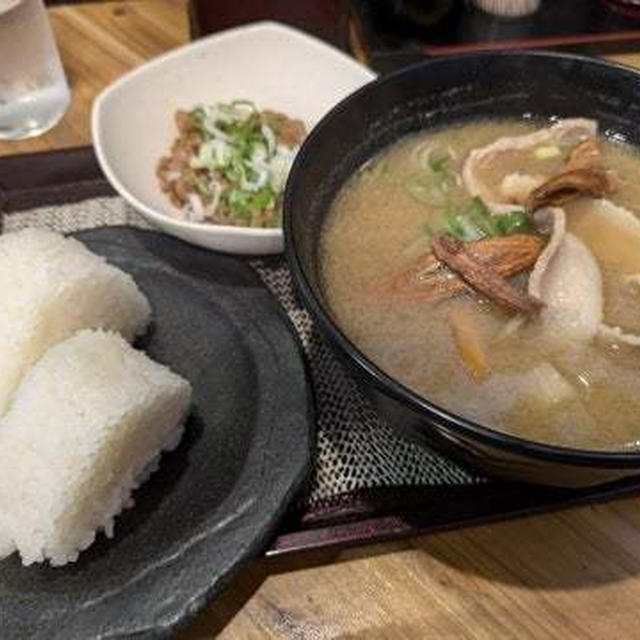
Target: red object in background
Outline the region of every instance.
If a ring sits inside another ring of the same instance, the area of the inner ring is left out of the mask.
[[[204,0],[194,0],[191,4],[192,32],[195,37],[213,32],[260,20],[273,20],[285,23],[312,34],[343,49],[347,49],[348,15],[348,0],[239,0],[223,2]]]

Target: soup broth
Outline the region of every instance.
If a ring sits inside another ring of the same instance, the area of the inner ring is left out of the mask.
[[[463,245],[479,240],[467,236],[464,214],[474,202],[463,171],[471,152],[506,137],[522,136],[540,129],[540,124],[517,121],[483,121],[408,137],[388,147],[359,170],[343,187],[334,201],[322,235],[322,268],[324,291],[335,319],[351,341],[384,371],[438,406],[495,429],[540,442],[586,449],[608,450],[635,447],[640,440],[640,338],[640,281],[640,224],[634,216],[640,209],[640,156],[633,149],[598,138],[601,165],[617,179],[606,200],[584,196],[562,203],[567,230],[593,257],[603,284],[587,282],[602,299],[602,327],[588,339],[545,319],[545,313],[524,315],[472,287],[467,279],[461,292],[435,300],[392,291],[396,276],[431,258],[435,237],[444,232],[461,234]],[[478,171],[486,192],[513,199],[513,211],[529,225],[523,232],[537,236],[546,246],[552,237],[529,223],[535,218],[505,186],[509,174],[530,188],[565,170],[576,141],[509,149],[497,154]],[[509,284],[521,293],[527,290],[532,265],[508,277]],[[517,224],[503,216],[503,221],[515,224],[505,235],[522,233]],[[491,225],[501,217],[493,215]]]

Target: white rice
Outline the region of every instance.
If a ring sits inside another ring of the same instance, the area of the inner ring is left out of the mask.
[[[150,317],[150,304],[129,275],[106,263],[105,259],[92,253],[79,242],[44,229],[27,229],[0,236],[0,416],[5,413],[12,393],[24,374],[46,349],[57,341],[65,339],[79,329],[96,328],[118,331],[128,340],[145,331]]]
[[[11,407],[0,424],[0,558],[18,550],[25,565],[47,559],[55,566],[76,560],[80,551],[91,545],[99,528],[112,535],[114,517],[124,508],[132,505],[131,492],[156,468],[161,451],[177,446],[190,402],[191,388],[187,381],[133,348],[118,333],[84,330],[50,348],[28,373],[17,388]]]

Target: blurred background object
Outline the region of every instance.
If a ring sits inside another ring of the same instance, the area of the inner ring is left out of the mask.
[[[507,17],[520,17],[528,15],[535,12],[540,6],[542,0],[472,0],[473,4],[479,8],[487,12],[498,16]]]

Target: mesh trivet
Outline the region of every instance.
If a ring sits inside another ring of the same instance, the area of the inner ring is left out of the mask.
[[[384,421],[358,389],[354,381],[334,356],[314,327],[311,318],[295,298],[289,272],[284,260],[253,260],[251,264],[285,309],[299,336],[308,360],[316,401],[317,449],[309,494],[306,498],[306,507],[312,507],[339,502],[341,496],[383,487],[416,486],[462,486],[475,484],[483,480],[433,451],[403,439]],[[102,197],[59,206],[48,206],[15,213],[4,218],[4,230],[8,232],[31,226],[45,226],[61,233],[103,226],[126,225],[149,228],[145,221],[119,197]]]

